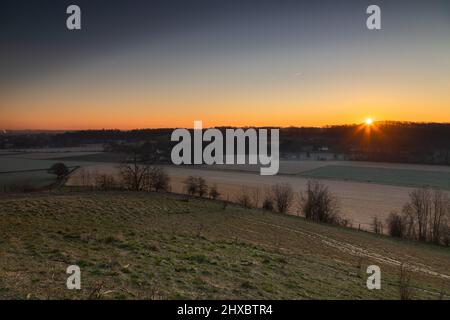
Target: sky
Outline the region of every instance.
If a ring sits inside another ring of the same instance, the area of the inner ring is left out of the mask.
[[[139,128],[192,127],[194,120],[202,120],[205,126],[318,126],[362,122],[369,117],[380,120],[450,122],[450,2],[445,0],[352,1],[250,0],[149,0],[52,0],[3,0],[0,5],[0,129],[51,129],[66,130],[112,128],[125,129]],[[66,28],[66,7],[76,3],[82,11],[82,30],[70,31]],[[368,30],[366,26],[366,7],[375,3],[381,7],[381,30]]]

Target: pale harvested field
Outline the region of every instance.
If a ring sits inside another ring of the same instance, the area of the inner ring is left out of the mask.
[[[355,228],[361,223],[361,228],[368,228],[374,215],[384,218],[393,210],[401,210],[402,206],[408,201],[408,195],[414,188],[380,185],[355,182],[322,180],[339,199],[342,213],[353,221]],[[264,189],[276,183],[288,183],[293,187],[295,191],[301,191],[306,189],[309,178],[285,176],[262,176],[255,174],[245,173],[217,172],[209,170],[205,170],[181,168],[168,168],[168,171],[172,178],[172,185],[175,192],[183,192],[184,186],[182,182],[190,175],[199,175],[205,178],[211,184],[216,184],[226,200],[228,194],[232,200],[242,194],[244,188],[247,189],[250,187]],[[295,207],[292,213],[297,213]]]
[[[415,188],[400,180],[391,182],[387,179],[382,179],[375,174],[379,172],[409,172],[433,176],[439,179],[450,174],[450,168],[445,166],[418,165],[343,161],[280,161],[280,175],[274,176],[259,176],[259,167],[255,166],[235,165],[218,166],[182,167],[166,166],[171,178],[172,192],[184,193],[184,186],[183,182],[189,175],[199,175],[205,178],[209,184],[217,184],[223,199],[235,200],[242,193],[243,189],[260,188],[260,202],[264,189],[276,183],[285,182],[291,184],[296,191],[304,190],[309,179],[317,178],[327,185],[340,199],[342,213],[353,221],[354,227],[368,228],[374,215],[384,218],[393,210],[400,211],[408,199],[408,195]],[[71,152],[63,152],[58,155],[70,156],[65,160],[60,160],[69,165],[82,165],[83,169],[76,171],[69,180],[67,185],[82,185],[82,178],[83,172],[89,172],[91,180],[98,173],[108,173],[118,175],[117,163],[86,162],[96,157],[96,161],[101,161],[102,154],[86,153],[78,157],[79,151],[71,150]],[[30,154],[26,157],[37,157],[33,160],[6,156],[0,157],[0,171],[7,171],[33,169],[46,169],[57,160],[36,160],[46,153]],[[356,177],[342,175],[347,170],[351,172],[366,171],[377,178],[370,183]],[[319,176],[324,172],[329,172],[328,168],[336,168],[337,176]],[[8,177],[8,185],[14,177],[3,176],[4,184]],[[297,214],[297,208],[293,207],[290,213]]]
[[[361,228],[368,229],[373,216],[378,216],[384,218],[393,210],[400,211],[402,207],[408,200],[408,195],[415,188],[346,181],[322,180],[340,200],[341,210],[344,215],[352,220],[355,227],[361,224]],[[205,169],[196,169],[185,167],[179,167],[167,166],[166,168],[171,178],[172,192],[184,193],[184,186],[183,182],[189,175],[198,175],[204,177],[210,185],[217,184],[218,188],[222,195],[222,199],[228,199],[233,200],[242,193],[242,189],[260,188],[261,192],[266,188],[276,183],[289,183],[297,191],[304,190],[309,179],[304,177],[283,175],[273,176],[261,176],[255,173]],[[117,174],[117,165],[101,163],[85,167],[84,170],[89,171],[92,177],[97,173]],[[83,169],[75,173],[68,181],[68,185],[80,185]],[[296,213],[295,207],[292,213]]]

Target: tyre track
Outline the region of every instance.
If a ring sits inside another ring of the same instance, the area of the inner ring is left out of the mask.
[[[355,256],[368,258],[393,266],[401,266],[402,262],[398,260],[376,253],[355,245],[345,242],[336,240],[324,235],[310,231],[296,229],[271,223],[263,222],[248,218],[240,217],[242,219],[254,224],[265,225],[296,233],[314,240],[320,241],[321,243],[345,253]],[[432,276],[450,280],[450,276],[445,274],[440,273],[433,270],[429,267],[425,265],[421,266],[415,265],[417,264],[404,263],[405,268],[414,272],[418,272]]]

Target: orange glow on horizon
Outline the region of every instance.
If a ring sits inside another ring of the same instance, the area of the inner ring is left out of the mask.
[[[224,126],[245,127],[266,127],[270,126],[277,127],[322,127],[336,125],[348,125],[360,123],[357,117],[333,115],[322,118],[318,115],[304,115],[291,113],[270,115],[269,113],[260,115],[239,114],[235,116],[227,114],[213,114],[203,117],[200,112],[190,113],[181,113],[177,115],[161,112],[152,114],[152,112],[135,114],[131,111],[128,115],[110,113],[103,115],[98,115],[94,112],[76,117],[71,117],[64,114],[48,114],[41,117],[33,113],[27,114],[23,113],[19,117],[20,121],[8,116],[0,119],[0,130],[7,130],[76,130],[117,129],[121,130],[167,128],[192,128],[195,120],[203,121],[203,128]],[[370,131],[379,129],[372,117],[364,120],[360,128],[370,135]],[[387,120],[421,122],[440,122],[433,119],[426,119],[384,118]],[[36,121],[40,118],[44,121]]]
[[[319,101],[309,100],[300,102],[293,98],[282,101],[264,101],[260,99],[213,99],[207,102],[197,99],[193,101],[181,101],[147,100],[142,98],[115,100],[117,101],[85,98],[80,101],[60,102],[62,99],[43,99],[27,97],[20,99],[3,100],[1,106],[0,130],[69,130],[114,129],[126,130],[144,128],[192,128],[195,120],[202,120],[204,128],[223,126],[246,127],[250,126],[261,127],[266,126],[287,127],[292,126],[319,127],[362,123],[364,127],[376,127],[375,119],[399,121],[424,122],[450,122],[450,110],[439,105],[425,107],[421,104],[409,104],[405,102],[393,103],[375,100],[369,104],[361,98],[350,101],[335,101],[334,105],[328,103],[330,99]],[[376,106],[377,114],[369,118],[363,110],[374,109]]]

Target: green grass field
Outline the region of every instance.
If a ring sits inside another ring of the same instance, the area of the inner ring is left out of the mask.
[[[305,172],[299,175],[311,178],[322,179],[328,179],[346,181],[344,180],[353,181],[375,183],[389,185],[419,187],[426,186],[437,187],[443,189],[450,190],[450,172],[440,171],[433,171],[402,169],[379,168],[335,165],[328,165]]]
[[[5,187],[10,187],[19,186],[35,188],[42,188],[50,185],[56,182],[56,176],[47,172],[47,170],[40,170],[38,171],[29,171],[9,173],[0,173],[0,188]]]
[[[56,176],[47,172],[48,169],[54,164],[62,161],[56,160],[50,160],[30,159],[2,156],[4,157],[0,157],[0,188],[17,186],[37,188],[41,188],[46,187],[56,182]],[[63,162],[71,169],[79,165],[79,163],[67,161],[69,162]]]
[[[173,299],[177,298],[204,299],[398,299],[399,264],[406,261],[410,270],[412,297],[420,299],[438,299],[445,291],[444,298],[448,299],[450,292],[450,249],[404,241],[344,228],[311,223],[301,218],[242,208],[207,200],[187,199],[174,195],[124,192],[95,192],[67,190],[54,192],[10,195],[0,195],[0,298],[39,299]],[[382,273],[382,289],[370,291],[366,287],[366,267],[372,264],[380,265]],[[82,290],[66,290],[66,267],[74,263],[81,267]]]

